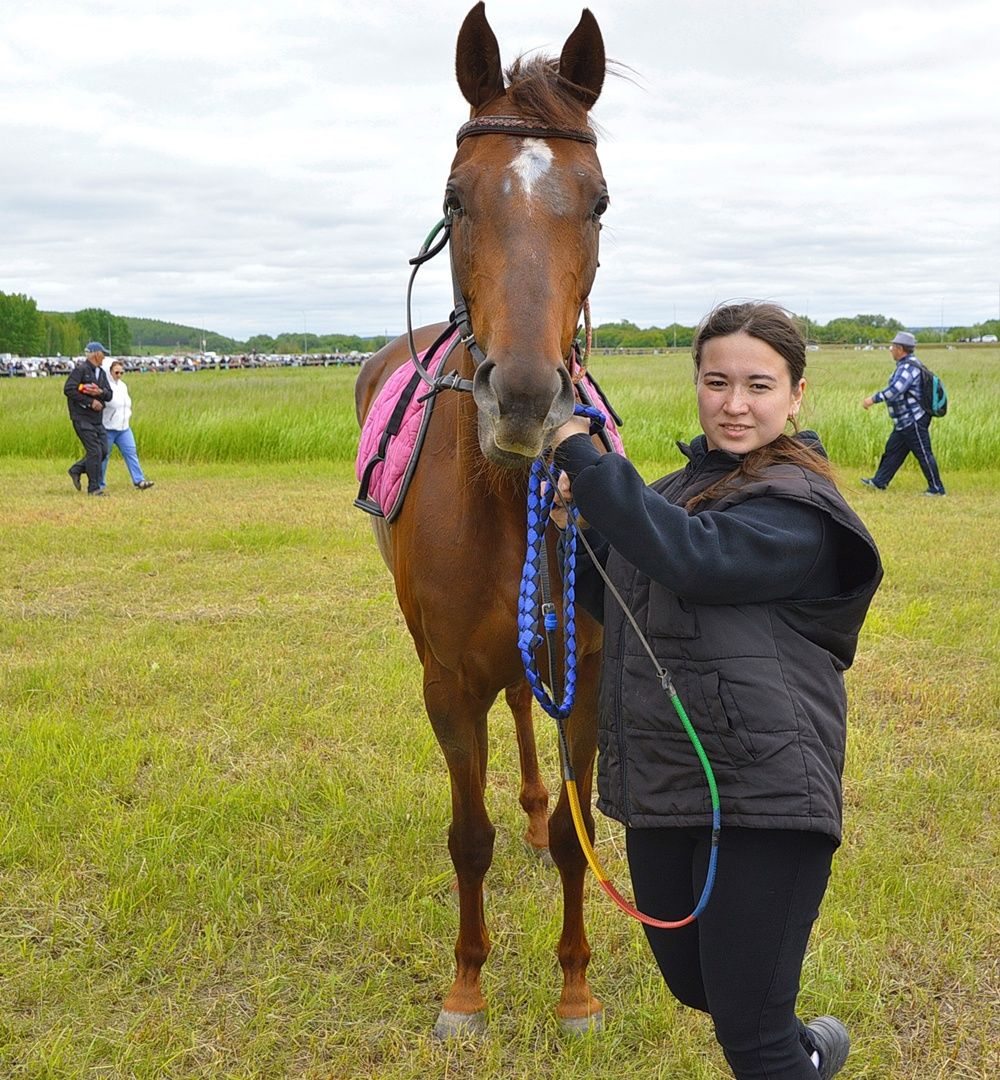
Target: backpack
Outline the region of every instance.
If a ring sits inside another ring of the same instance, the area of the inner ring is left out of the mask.
[[[925,413],[932,417],[942,417],[947,413],[948,405],[948,397],[947,392],[941,379],[921,362],[920,364],[921,374],[920,404]]]

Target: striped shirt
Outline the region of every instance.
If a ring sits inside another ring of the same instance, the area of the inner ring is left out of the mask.
[[[920,402],[921,394],[922,368],[915,355],[910,354],[900,359],[888,384],[885,388],[871,395],[873,403],[884,402],[896,428],[901,429],[912,425],[922,418],[925,414]]]

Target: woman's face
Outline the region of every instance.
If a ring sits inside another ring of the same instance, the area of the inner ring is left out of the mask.
[[[118,365],[112,365],[111,370],[111,374],[113,378],[117,381],[122,377],[123,373],[123,368]]]
[[[736,454],[744,454],[768,444],[783,432],[787,420],[798,413],[805,384],[804,378],[793,387],[785,359],[767,343],[741,332],[711,339],[703,347],[696,381],[699,418],[710,449],[720,449]]]

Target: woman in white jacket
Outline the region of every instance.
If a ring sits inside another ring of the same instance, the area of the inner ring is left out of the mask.
[[[130,427],[132,405],[127,386],[123,378],[123,364],[119,361],[113,361],[110,367],[112,400],[105,405],[102,416],[107,438],[107,451],[102,463],[101,478],[101,488],[104,488],[107,468],[113,446],[117,445],[125,462],[134,485],[138,490],[145,490],[153,486],[153,482],[146,479],[139,462],[134,435]]]

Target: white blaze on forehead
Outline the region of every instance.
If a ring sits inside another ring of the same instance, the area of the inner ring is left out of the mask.
[[[530,199],[534,187],[547,173],[551,166],[554,154],[552,150],[545,141],[533,138],[525,139],[519,152],[512,162],[510,167],[520,181],[526,196]]]

